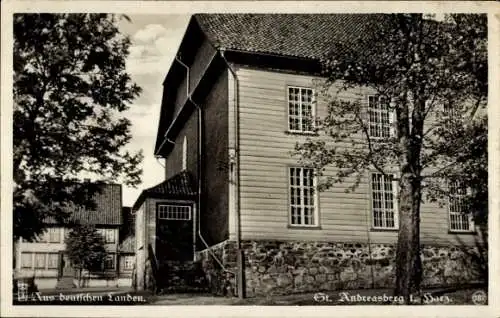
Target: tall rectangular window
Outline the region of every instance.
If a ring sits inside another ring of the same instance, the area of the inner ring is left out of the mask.
[[[104,260],[104,269],[107,270],[111,270],[115,269],[115,255],[113,254],[109,254],[111,255],[107,255]]]
[[[392,175],[384,175],[380,173],[375,173],[371,175],[372,207],[372,224],[373,228],[382,229],[396,229],[398,226],[398,221],[397,198],[396,194],[397,188]]]
[[[21,267],[24,268],[29,268],[29,269],[33,268],[33,253],[28,252],[24,252],[22,253],[21,254]]]
[[[158,219],[169,220],[190,220],[191,218],[191,207],[189,206],[173,205],[164,204],[160,204],[159,206],[158,204]]]
[[[368,97],[369,132],[370,137],[379,138],[387,138],[391,136],[392,114],[389,107],[389,103],[383,98],[372,95]]]
[[[450,182],[449,187],[449,200],[448,204],[450,227],[450,231],[471,231],[473,227],[472,214],[466,212],[464,202],[467,190],[465,186],[459,182]]]
[[[317,216],[316,189],[314,170],[309,168],[292,167],[289,169],[290,213],[290,221],[291,225],[296,225],[313,226],[318,224]]]
[[[110,244],[115,243],[115,229],[109,228],[111,229],[97,229],[98,233],[102,236],[104,241],[106,244]]]
[[[314,126],[315,109],[314,104],[314,92],[312,88],[292,87],[288,87],[288,109],[289,131],[296,132],[306,132],[310,133],[313,132]]]
[[[58,268],[59,260],[59,254],[57,253],[49,253],[48,256],[48,268],[51,269],[56,269]]]

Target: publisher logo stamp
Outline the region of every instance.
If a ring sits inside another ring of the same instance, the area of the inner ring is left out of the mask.
[[[472,295],[472,302],[476,305],[485,305],[487,302],[487,296],[486,292],[485,292],[481,290],[474,292]]]

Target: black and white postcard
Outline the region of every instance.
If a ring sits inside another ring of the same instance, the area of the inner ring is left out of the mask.
[[[2,4],[2,316],[298,316],[470,316],[493,317],[498,300],[498,257],[499,131],[498,124],[500,7],[495,2],[315,2],[7,1]]]

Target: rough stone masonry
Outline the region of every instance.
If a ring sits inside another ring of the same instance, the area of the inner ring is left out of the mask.
[[[248,296],[351,289],[376,288],[393,288],[395,280],[395,260],[396,246],[391,244],[343,243],[289,241],[285,242],[273,241],[244,241],[241,245],[245,252],[246,291]],[[423,271],[422,287],[447,286],[466,282],[470,283],[483,281],[484,270],[478,262],[480,253],[476,247],[422,245],[421,252]],[[235,292],[235,277],[230,273],[224,272],[207,249],[198,253],[204,271],[214,293],[225,294]],[[225,241],[212,247],[212,251],[227,269],[235,273],[237,252],[235,241]]]

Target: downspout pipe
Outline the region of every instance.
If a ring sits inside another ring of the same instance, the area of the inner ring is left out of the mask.
[[[237,275],[238,283],[237,282],[238,290],[238,295],[241,299],[246,297],[245,268],[245,263],[244,252],[241,247],[241,227],[240,204],[240,193],[239,184],[240,186],[239,173],[239,98],[238,94],[239,90],[239,80],[237,74],[228,61],[225,56],[225,49],[220,49],[219,51],[221,56],[232,75],[234,82],[233,92],[234,114],[233,123],[234,121],[234,161],[235,177],[233,181],[235,184],[235,217],[236,243],[238,254],[238,277]]]
[[[213,252],[201,233],[201,219],[198,214],[199,214],[201,210],[202,186],[202,167],[201,163],[202,153],[203,121],[203,114],[202,109],[192,98],[190,91],[189,83],[190,77],[190,68],[184,63],[180,60],[178,56],[175,56],[175,60],[186,69],[187,75],[187,92],[186,92],[188,100],[197,108],[198,116],[198,148],[197,152],[198,160],[197,168],[198,172],[198,178],[197,201],[197,213],[193,213],[193,218],[197,219],[197,228],[196,232],[201,241],[211,254],[216,261],[221,267],[223,271],[234,275],[234,273],[226,269],[222,263]],[[196,225],[196,219],[192,222]]]
[[[189,101],[197,108],[198,116],[198,144],[197,155],[198,159],[197,170],[198,174],[197,191],[197,213],[193,213],[193,218],[197,219],[193,221],[196,226],[196,220],[198,221],[197,231],[198,235],[204,244],[208,246],[201,233],[200,226],[200,220],[201,218],[196,215],[201,212],[201,202],[202,194],[201,196],[202,184],[202,180],[201,176],[202,170],[201,162],[202,150],[202,136],[203,138],[202,129],[202,124],[203,124],[201,107],[195,102],[194,102],[190,93],[190,67],[181,61],[178,56],[175,56],[175,60],[186,69],[187,74],[186,81],[186,95]],[[197,244],[193,241],[194,245]]]

